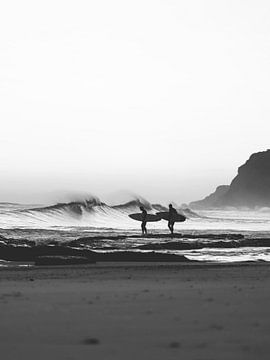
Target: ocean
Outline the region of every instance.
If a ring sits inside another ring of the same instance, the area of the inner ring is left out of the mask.
[[[237,210],[232,208],[224,210],[209,210],[193,211],[187,208],[179,209],[187,218],[186,222],[174,224],[176,236],[172,238],[169,233],[166,221],[162,220],[158,222],[147,224],[149,237],[141,237],[140,223],[131,219],[127,215],[139,211],[140,201],[136,200],[123,204],[111,206],[101,202],[94,198],[89,200],[59,204],[49,206],[39,205],[28,205],[9,203],[0,203],[0,236],[7,239],[14,239],[18,244],[22,244],[26,241],[33,241],[37,244],[59,244],[82,238],[88,239],[80,245],[98,251],[112,251],[127,250],[138,251],[139,246],[144,251],[156,251],[183,255],[193,260],[213,262],[270,261],[270,208],[262,208],[251,211],[247,209]],[[145,206],[150,214],[167,209],[161,205],[152,205],[146,201]],[[0,266],[7,266],[8,262],[0,261]],[[160,249],[157,244],[165,244]]]

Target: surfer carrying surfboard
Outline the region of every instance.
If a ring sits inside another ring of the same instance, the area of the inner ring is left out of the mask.
[[[170,231],[172,235],[174,231],[174,227],[175,219],[178,214],[176,210],[172,205],[173,204],[169,204],[169,215],[168,226],[170,230]]]
[[[141,225],[142,233],[143,235],[147,235],[147,231],[146,226],[147,222],[146,220],[147,216],[147,212],[143,206],[140,206],[140,210],[142,211],[142,221]]]

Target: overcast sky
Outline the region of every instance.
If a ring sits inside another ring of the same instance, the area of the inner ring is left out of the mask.
[[[0,23],[0,201],[44,201],[49,199],[48,193],[68,190],[85,191],[99,195],[125,189],[139,193],[152,201],[165,201],[187,202],[205,196],[220,184],[228,184],[236,174],[238,168],[252,153],[269,148],[270,90],[270,1],[228,0],[224,1],[208,0],[144,0],[130,1],[122,0],[77,1],[58,0],[48,1],[10,0],[1,4]]]

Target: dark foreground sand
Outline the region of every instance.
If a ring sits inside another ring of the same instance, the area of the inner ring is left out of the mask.
[[[38,268],[19,270],[0,270],[0,358],[4,360],[95,359],[192,359],[196,360],[239,359],[270,359],[270,266],[265,264],[227,265],[173,264],[103,264],[68,267]]]

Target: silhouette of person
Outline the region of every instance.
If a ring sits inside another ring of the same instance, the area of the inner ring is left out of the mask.
[[[147,231],[146,227],[147,221],[146,222],[147,212],[143,206],[140,206],[140,210],[142,211],[142,221],[141,225],[142,233],[143,235],[147,235]]]
[[[174,232],[175,215],[177,215],[178,214],[176,210],[172,205],[173,204],[169,204],[169,215],[168,226],[172,235]]]

